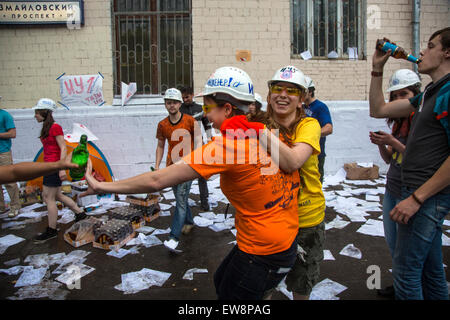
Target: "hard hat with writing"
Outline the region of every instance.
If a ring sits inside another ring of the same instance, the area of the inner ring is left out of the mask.
[[[313,88],[315,88],[315,85],[313,81],[309,76],[305,76],[306,80],[307,86],[308,89]]]
[[[216,69],[210,76],[205,85],[203,92],[195,96],[198,97],[202,97],[211,95],[219,99],[223,99],[231,102],[237,107],[245,112],[248,112],[248,104],[255,101],[252,80],[246,72],[238,68],[227,66]]]
[[[52,99],[46,98],[41,98],[38,102],[32,109],[37,110],[47,110],[54,111],[57,109],[57,105],[56,104]]]
[[[182,95],[180,91],[178,89],[174,88],[170,88],[166,90],[164,96],[164,100],[169,100],[167,99],[179,101],[182,103],[183,103]]]
[[[285,82],[294,84],[301,88],[306,89],[308,88],[308,84],[306,80],[306,76],[297,68],[293,66],[285,66],[276,71],[272,79],[268,81],[268,86],[270,87],[273,83],[280,82]]]
[[[391,77],[389,83],[389,87],[386,92],[390,92],[402,89],[411,86],[418,85],[422,84],[417,74],[411,70],[407,69],[400,69],[395,72]]]

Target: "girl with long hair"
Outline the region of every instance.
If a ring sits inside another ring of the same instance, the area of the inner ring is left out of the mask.
[[[61,170],[43,177],[43,199],[47,206],[48,214],[48,227],[44,232],[35,237],[35,243],[41,243],[53,238],[57,237],[57,228],[58,209],[56,203],[56,199],[72,210],[76,215],[76,222],[86,218],[84,210],[78,207],[76,203],[70,198],[64,195],[61,190],[62,181],[67,179],[66,170]],[[45,98],[38,100],[37,106],[33,107],[35,111],[35,118],[38,122],[43,124],[39,137],[43,145],[44,159],[45,162],[55,162],[63,160],[67,157],[67,152],[62,129],[60,125],[56,123],[53,118],[53,112],[57,107],[53,100]]]

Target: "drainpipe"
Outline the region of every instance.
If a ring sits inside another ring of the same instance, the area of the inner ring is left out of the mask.
[[[413,3],[413,54],[416,58],[420,56],[420,11],[421,1],[419,0],[414,0]],[[417,64],[414,64],[414,70],[417,74],[418,72],[418,68]]]

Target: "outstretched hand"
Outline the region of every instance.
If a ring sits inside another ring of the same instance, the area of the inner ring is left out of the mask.
[[[97,194],[97,190],[99,182],[93,177],[92,172],[92,163],[89,157],[86,168],[85,179],[88,184],[88,190],[80,194],[80,197],[85,197],[85,196]]]

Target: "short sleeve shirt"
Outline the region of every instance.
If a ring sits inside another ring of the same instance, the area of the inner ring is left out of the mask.
[[[236,210],[235,223],[237,231],[236,239],[239,249],[249,254],[262,255],[269,255],[281,252],[290,248],[298,231],[297,199],[299,184],[299,176],[297,171],[291,174],[284,173],[276,166],[275,170],[271,170],[271,159],[267,154],[261,156],[257,148],[258,144],[257,139],[233,140],[218,136],[201,148],[196,149],[193,153],[184,159],[193,169],[206,179],[215,174],[220,174],[220,185],[223,192]]]
[[[60,135],[63,136],[63,132],[62,127],[58,124],[54,123],[51,128],[50,128],[48,137],[44,139],[40,138],[43,145],[44,153],[44,161],[47,162],[55,162],[60,160],[61,150],[56,140],[56,137]]]
[[[309,116],[315,118],[319,123],[321,128],[325,126],[327,123],[332,124],[332,121],[330,112],[326,104],[325,104],[321,101],[317,99],[306,108],[305,109],[305,113]],[[325,147],[326,137],[321,137],[320,140],[321,154],[320,152],[319,158],[326,156],[325,151]]]
[[[13,118],[7,111],[0,109],[0,133],[4,133],[9,131],[10,130],[15,128],[15,124],[14,123]],[[10,152],[11,148],[11,139],[0,139],[0,153]]]
[[[318,225],[323,221],[325,212],[325,199],[322,190],[322,185],[320,181],[320,175],[318,167],[318,155],[321,151],[319,142],[321,134],[321,128],[317,120],[313,118],[304,118],[297,126],[293,139],[293,143],[305,143],[310,145],[313,150],[312,154],[299,170],[300,176],[300,187],[298,199],[298,206],[299,228],[306,228]]]
[[[194,128],[195,118],[183,113],[180,119],[177,123],[172,123],[168,117],[159,122],[156,135],[156,138],[160,140],[168,140],[168,150],[166,162],[167,167],[173,163],[179,161],[182,157],[187,155],[194,150]]]

